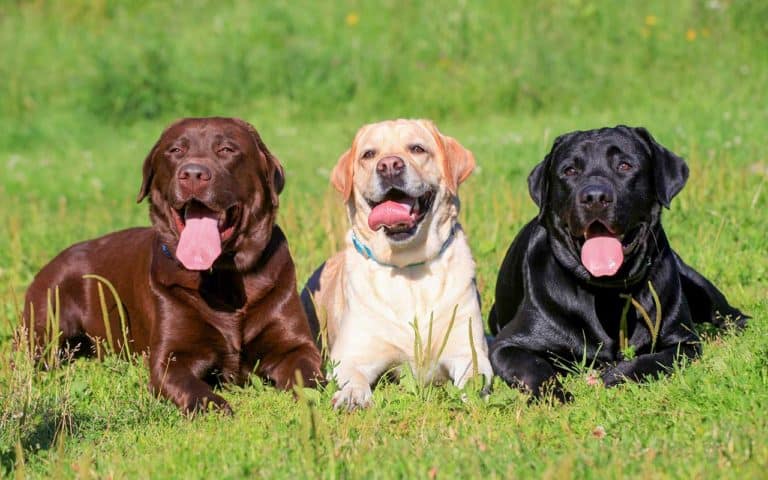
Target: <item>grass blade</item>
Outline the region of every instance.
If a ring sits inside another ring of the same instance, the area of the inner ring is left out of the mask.
[[[127,317],[125,313],[122,301],[115,287],[109,280],[102,276],[94,274],[86,274],[81,278],[88,279],[94,279],[100,282],[99,287],[99,292],[102,292],[101,288],[101,284],[106,285],[112,295],[116,305],[122,333],[123,343],[120,347],[120,354],[127,359],[131,357],[130,347],[130,343],[128,339],[128,328],[126,320]],[[106,328],[108,322],[108,313],[106,310],[105,302],[101,302],[102,314],[105,315],[104,319]],[[109,347],[115,352],[114,346],[111,342]],[[100,302],[103,298],[103,292],[100,295]],[[111,329],[106,331],[111,333]]]

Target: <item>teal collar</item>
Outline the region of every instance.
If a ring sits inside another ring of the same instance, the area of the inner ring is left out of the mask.
[[[355,248],[363,257],[372,261],[382,266],[398,268],[404,268],[422,265],[441,256],[452,242],[455,236],[455,231],[459,228],[458,224],[454,224],[447,239],[446,239],[437,255],[431,259],[420,262],[409,264],[402,267],[395,265],[379,261],[374,255],[371,249],[360,240],[352,228],[352,242]]]

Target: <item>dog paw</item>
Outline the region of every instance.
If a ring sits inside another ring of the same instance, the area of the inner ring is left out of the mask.
[[[480,362],[477,369],[473,368],[473,364],[471,359],[467,360],[463,360],[455,361],[446,365],[449,374],[452,379],[455,386],[460,389],[463,389],[471,379],[479,377],[482,378],[483,390],[489,389],[493,378],[493,372],[489,362]]]
[[[184,408],[184,411],[189,415],[193,416],[209,412],[217,412],[231,417],[234,413],[227,401],[219,395],[213,394],[207,396],[191,399]]]
[[[343,409],[349,411],[370,407],[372,401],[372,392],[370,386],[366,384],[347,384],[339,391],[334,394],[332,401],[334,409]]]
[[[533,391],[533,396],[537,401],[558,402],[562,404],[566,404],[572,402],[574,399],[573,394],[565,389],[559,380],[555,377],[551,377],[545,381],[534,390]]]
[[[601,374],[603,382],[606,387],[614,387],[620,385],[626,381],[626,377],[624,372],[619,368],[614,367],[607,370]]]
[[[493,383],[489,382],[481,389],[480,393],[480,397],[484,399],[490,396],[492,392],[492,384]]]

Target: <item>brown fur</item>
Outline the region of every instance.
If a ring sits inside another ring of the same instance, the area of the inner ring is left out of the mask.
[[[320,355],[314,343],[296,291],[295,270],[285,237],[275,222],[279,195],[283,185],[283,170],[251,125],[234,118],[181,119],[165,130],[145,161],[139,201],[149,195],[152,227],[128,229],[71,246],[56,257],[37,274],[26,295],[24,319],[29,330],[34,332],[38,354],[49,340],[45,332],[47,292],[59,287],[61,301],[58,346],[77,350],[76,354],[93,355],[95,342],[104,342],[107,337],[95,280],[82,278],[89,273],[103,276],[115,286],[127,315],[127,335],[130,351],[149,351],[150,387],[188,412],[204,409],[210,404],[230,412],[227,402],[211,389],[219,381],[244,384],[252,371],[285,390],[293,385],[298,370],[305,385],[313,386],[320,377]],[[210,185],[200,195],[205,204],[223,210],[234,204],[237,215],[233,235],[222,242],[222,253],[208,272],[186,270],[173,256],[179,236],[171,211],[188,201],[177,179],[178,168],[191,160],[212,170]],[[117,350],[125,349],[116,302],[107,292],[110,327]],[[218,150],[223,143],[235,147],[232,154]],[[171,152],[174,145],[183,145],[181,154]],[[34,307],[34,325],[30,315]],[[165,244],[170,256],[162,250]]]

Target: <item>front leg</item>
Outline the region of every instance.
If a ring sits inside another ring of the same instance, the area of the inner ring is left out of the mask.
[[[245,347],[244,351],[250,365],[254,365],[258,362],[258,374],[270,380],[279,388],[289,390],[297,383],[297,374],[304,387],[314,387],[323,381],[321,355],[314,341],[307,318],[296,289],[296,278],[294,266],[287,248],[287,244],[283,241],[282,245],[270,258],[267,270],[271,269],[275,275],[270,281],[273,287],[251,307],[244,328]],[[254,277],[253,284],[260,285],[261,277]]]
[[[351,334],[348,329],[341,333],[331,353],[331,357],[336,365],[333,374],[340,389],[333,395],[332,402],[335,409],[345,409],[349,411],[370,406],[372,399],[371,385],[378,379],[387,368],[398,363],[402,360],[396,349],[388,345],[385,340],[366,337],[359,330]]]
[[[150,352],[150,389],[175,403],[182,411],[188,414],[205,411],[210,407],[232,414],[232,410],[224,398],[214,393],[211,388],[195,371],[200,369],[199,356],[192,357],[186,354],[169,352],[161,350]]]
[[[471,352],[446,358],[441,362],[445,368],[454,385],[459,388],[464,388],[469,379],[479,375],[483,376],[484,380],[484,386],[489,387],[493,377],[493,371],[487,356],[486,352],[480,353],[478,350],[475,364]]]
[[[259,364],[258,374],[272,381],[277,388],[288,390],[297,384],[297,374],[304,387],[314,388],[323,381],[323,375],[321,371],[321,356],[315,344],[309,340],[309,336],[299,338],[294,334],[278,326],[269,335],[271,349],[263,352]]]
[[[493,377],[493,371],[488,356],[488,348],[480,318],[479,305],[474,317],[467,316],[467,321],[454,326],[441,356],[440,363],[456,387],[463,388],[469,379],[477,375],[483,375],[485,387],[489,387]],[[474,322],[472,328],[470,338],[470,322]],[[443,341],[439,339],[438,344]]]
[[[321,368],[322,361],[320,353],[312,337],[308,323],[293,282],[288,284],[285,288],[273,290],[270,296],[262,300],[260,306],[251,314],[246,331],[246,338],[253,337],[245,349],[250,364],[259,363],[257,374],[274,382],[276,387],[289,390],[297,383],[297,372],[304,387],[316,387],[323,379]],[[256,330],[266,321],[270,322],[257,334],[251,332]]]
[[[512,346],[504,346],[497,343],[491,346],[490,361],[494,372],[498,375],[508,384],[531,394],[535,398],[539,398],[549,392],[553,394],[555,398],[562,402],[571,401],[572,395],[564,390],[557,377],[557,372],[550,362],[536,353]]]
[[[630,360],[621,361],[603,373],[602,378],[607,387],[612,387],[624,382],[627,379],[638,382],[645,377],[667,374],[673,367],[675,363],[683,357],[694,358],[699,354],[699,349],[698,345],[692,344],[677,344],[654,353],[640,355]]]

